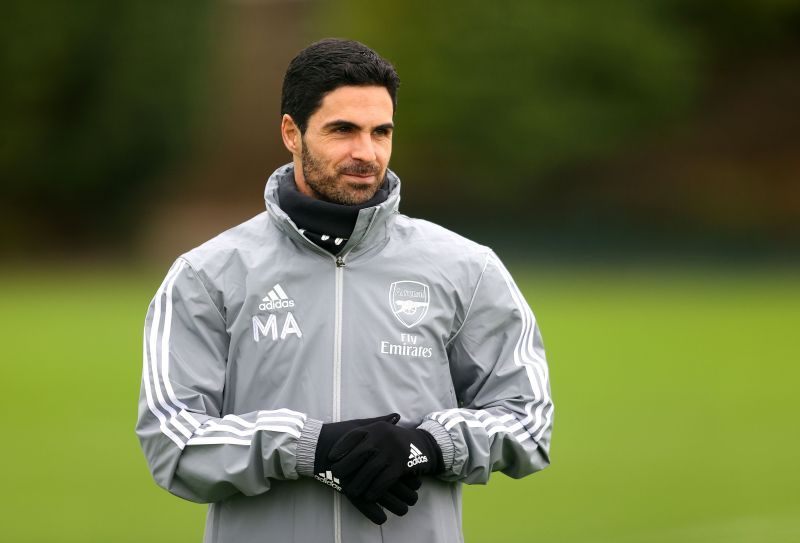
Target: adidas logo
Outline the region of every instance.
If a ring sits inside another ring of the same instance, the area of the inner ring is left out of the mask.
[[[314,475],[315,479],[331,487],[340,492],[342,490],[339,479],[333,476],[331,471],[327,471]]]
[[[275,285],[262,300],[262,302],[259,306],[259,309],[263,311],[268,310],[274,310],[294,307],[295,304],[293,300],[288,297],[286,293],[280,285],[281,284],[275,284]]]
[[[409,460],[406,465],[410,468],[415,465],[428,462],[428,458],[411,442],[410,449]]]

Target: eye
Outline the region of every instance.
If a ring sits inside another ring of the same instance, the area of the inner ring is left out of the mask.
[[[345,134],[351,132],[352,128],[348,126],[340,126],[336,127],[335,132],[338,133]]]
[[[379,128],[374,131],[375,134],[381,136],[387,136],[390,134],[390,130],[386,128]]]

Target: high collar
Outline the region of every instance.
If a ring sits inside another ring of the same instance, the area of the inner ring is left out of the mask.
[[[360,209],[377,206],[388,198],[388,179],[385,179],[372,198],[358,205],[349,205],[334,203],[309,196],[299,191],[294,179],[287,177],[281,177],[278,184],[278,198],[280,206],[300,229],[305,231],[306,236],[309,232],[347,239],[352,234]],[[341,247],[336,247],[337,252]]]
[[[354,256],[376,247],[381,246],[388,236],[388,230],[398,211],[400,198],[400,180],[392,171],[387,169],[387,177],[389,193],[388,198],[383,202],[377,205],[359,210],[355,226],[349,239],[339,254],[344,257],[350,253]],[[278,186],[282,180],[294,182],[294,163],[289,163],[276,169],[269,178],[265,188],[265,200],[267,211],[277,226],[300,245],[319,252],[331,255],[315,245],[302,235],[298,227],[280,207]]]

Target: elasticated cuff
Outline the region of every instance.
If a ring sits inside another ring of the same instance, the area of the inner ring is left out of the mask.
[[[446,429],[442,425],[435,421],[430,419],[426,419],[416,428],[423,430],[429,433],[433,436],[441,450],[444,470],[446,472],[451,470],[454,462],[454,444],[452,438]]]
[[[306,418],[298,443],[296,454],[296,468],[298,475],[312,477],[314,476],[315,453],[320,432],[322,428],[322,422],[316,419]]]

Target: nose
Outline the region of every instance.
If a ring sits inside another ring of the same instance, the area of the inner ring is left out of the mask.
[[[368,162],[373,162],[378,158],[375,149],[375,145],[370,134],[365,132],[359,132],[352,142],[351,150],[350,154],[352,159]]]

